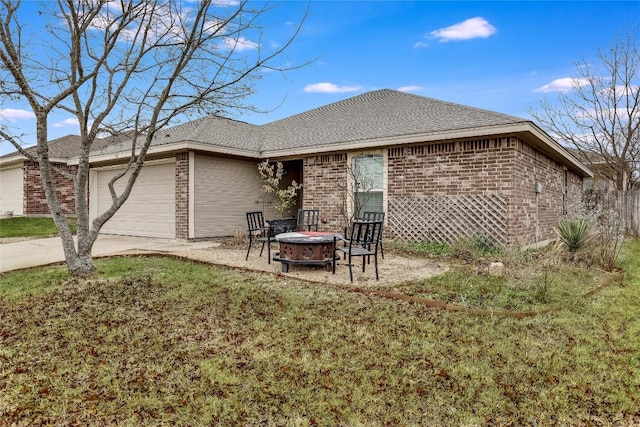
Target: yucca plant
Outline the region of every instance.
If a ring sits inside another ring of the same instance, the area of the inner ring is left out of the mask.
[[[589,239],[590,229],[589,223],[586,218],[565,218],[560,220],[558,225],[556,231],[561,241],[573,258],[579,251],[585,247]]]

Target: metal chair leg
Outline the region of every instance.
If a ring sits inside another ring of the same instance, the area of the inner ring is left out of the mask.
[[[248,258],[252,245],[252,240],[250,236],[249,239],[249,244],[246,256],[245,261],[249,259]]]
[[[349,254],[348,265],[349,265],[350,281],[353,282],[352,264],[351,254]]]
[[[374,255],[374,262],[375,266],[376,280],[377,281],[379,280],[378,269],[378,264],[377,255],[378,254]]]

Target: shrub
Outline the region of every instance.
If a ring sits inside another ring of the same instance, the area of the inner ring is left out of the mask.
[[[556,231],[561,241],[574,259],[578,251],[584,248],[588,241],[590,228],[587,219],[583,218],[564,218],[559,221]]]
[[[595,231],[592,240],[592,250],[590,251],[593,262],[601,268],[607,271],[613,271],[624,241],[623,229],[619,215],[614,212],[607,215],[600,215],[597,219],[595,227]]]

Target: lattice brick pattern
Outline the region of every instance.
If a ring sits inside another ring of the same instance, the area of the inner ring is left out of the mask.
[[[495,244],[504,245],[508,244],[507,225],[507,207],[505,199],[496,194],[479,194],[475,195],[452,195],[425,197],[389,198],[389,231],[392,236],[403,241],[435,241],[443,243],[452,243],[461,238],[483,236],[492,240]]]

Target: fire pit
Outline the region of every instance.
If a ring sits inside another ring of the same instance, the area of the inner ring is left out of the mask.
[[[275,254],[273,260],[282,263],[282,272],[288,272],[290,264],[307,265],[326,265],[327,271],[331,271],[334,260],[334,251],[336,234],[324,232],[304,232],[283,233],[276,235],[275,238],[280,244],[280,249],[279,253]]]

